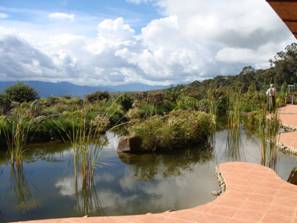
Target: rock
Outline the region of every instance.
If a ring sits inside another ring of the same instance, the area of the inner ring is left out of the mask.
[[[134,153],[141,152],[141,139],[138,137],[129,136],[127,137],[122,137],[119,142],[117,149],[118,152],[129,153]]]
[[[292,184],[297,185],[297,168],[294,168],[291,173],[289,177],[288,182]]]

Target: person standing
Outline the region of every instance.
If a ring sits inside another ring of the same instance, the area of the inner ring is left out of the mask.
[[[266,91],[266,94],[268,98],[268,107],[270,112],[275,111],[276,105],[276,89],[275,89],[273,84],[270,84],[270,88]]]

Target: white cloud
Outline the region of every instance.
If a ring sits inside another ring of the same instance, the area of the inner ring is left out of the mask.
[[[1,13],[0,11],[0,19],[5,19],[9,18],[9,15],[5,13]]]
[[[74,21],[75,17],[75,16],[76,15],[67,13],[59,12],[56,12],[48,14],[48,17],[51,19],[63,20],[67,20]]]
[[[238,73],[243,66],[250,65],[257,67],[264,67],[269,65],[268,60],[288,44],[293,41],[293,37],[285,26],[265,1],[253,0],[240,1],[236,0],[226,0],[222,1],[210,0],[187,0],[187,4],[179,0],[155,0],[150,2],[158,6],[162,14],[161,18],[152,20],[139,31],[137,32],[121,17],[113,19],[104,19],[92,28],[88,27],[86,20],[78,21],[82,17],[75,19],[75,14],[55,13],[48,14],[51,19],[61,19],[58,25],[41,26],[25,23],[17,24],[12,22],[0,23],[0,78],[5,79],[27,79],[59,81],[70,81],[78,84],[99,85],[119,84],[131,82],[140,82],[150,84],[172,84],[208,78],[217,75]],[[138,0],[129,0],[139,4],[148,1]],[[97,33],[89,34],[90,30],[97,28]],[[69,26],[68,20],[73,21],[73,26]]]

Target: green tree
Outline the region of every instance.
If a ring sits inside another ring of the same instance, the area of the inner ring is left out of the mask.
[[[33,101],[39,98],[37,91],[31,87],[22,83],[18,83],[14,85],[9,87],[5,90],[5,92],[9,100],[12,101],[21,103],[24,102],[28,102]]]
[[[286,47],[284,51],[278,53],[274,61],[271,62],[275,65],[276,76],[274,81],[279,84],[286,82],[289,84],[293,84],[297,82],[297,43],[292,43],[292,44]]]

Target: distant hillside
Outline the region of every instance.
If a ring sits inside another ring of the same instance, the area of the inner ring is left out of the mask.
[[[282,90],[283,92],[287,91],[288,85],[297,85],[297,43],[293,43],[287,46],[284,50],[280,52],[270,61],[271,67],[264,69],[256,69],[250,66],[244,67],[241,72],[237,75],[227,76],[217,76],[211,79],[206,80],[199,82],[200,81],[195,81],[187,85],[179,86],[171,89],[177,89],[181,88],[183,93],[190,95],[199,99],[206,97],[206,92],[210,89],[226,90],[227,91],[231,89],[242,93],[246,93],[248,91],[266,91],[270,84],[274,84],[278,91]]]
[[[81,97],[87,94],[97,91],[120,92],[143,91],[157,90],[167,88],[163,86],[152,86],[139,83],[128,84],[117,86],[81,86],[77,85],[67,82],[61,82],[53,83],[49,82],[33,81],[24,81],[22,82],[36,89],[41,97],[56,96],[77,96]],[[9,86],[13,85],[17,83],[16,81],[4,81],[0,83],[0,92],[2,92]]]

